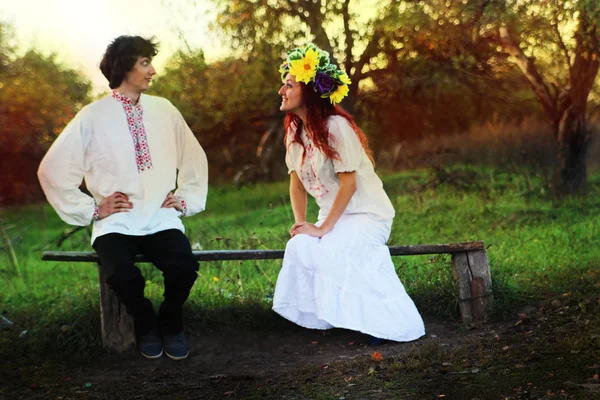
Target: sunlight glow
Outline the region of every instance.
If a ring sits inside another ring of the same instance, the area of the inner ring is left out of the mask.
[[[155,36],[160,43],[159,53],[154,63],[158,73],[162,72],[166,61],[173,52],[183,46],[178,35],[180,10],[173,11],[163,0],[98,0],[94,1],[72,0],[21,0],[17,1],[3,0],[0,3],[0,21],[13,25],[16,35],[17,44],[21,53],[33,48],[45,54],[56,53],[58,60],[70,67],[82,71],[93,83],[95,92],[102,92],[108,90],[106,80],[97,67],[107,45],[116,37],[124,34],[139,35],[146,37]],[[208,1],[197,1],[198,6],[187,5],[189,14],[199,15],[192,27],[186,25],[187,40],[192,47],[204,49],[207,59],[218,57],[222,52],[209,35],[208,28],[211,6]],[[182,15],[180,25],[189,24]]]

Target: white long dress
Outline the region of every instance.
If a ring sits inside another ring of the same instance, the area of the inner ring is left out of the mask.
[[[314,197],[320,209],[317,226],[325,220],[339,189],[338,172],[356,172],[357,189],[345,211],[332,230],[321,238],[312,237],[304,234],[294,236],[287,244],[282,267],[277,281],[274,298],[273,310],[289,320],[303,327],[317,329],[343,328],[362,332],[379,338],[397,341],[409,341],[417,339],[425,334],[422,318],[397,275],[386,244],[395,212],[370,161],[350,124],[341,115],[328,118],[329,144],[339,153],[340,161],[328,159],[316,148],[304,131],[302,135],[304,146],[298,143],[292,143],[287,146],[286,162],[290,173],[295,171],[308,193]],[[306,155],[303,160],[304,147]]]

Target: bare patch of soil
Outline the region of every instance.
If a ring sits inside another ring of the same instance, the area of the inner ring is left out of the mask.
[[[564,301],[553,306],[550,302],[531,308],[514,321],[494,322],[470,330],[446,321],[426,320],[427,336],[411,343],[387,343],[377,346],[368,346],[364,334],[338,329],[327,331],[306,330],[285,324],[274,330],[244,330],[228,329],[208,332],[192,328],[188,330],[192,352],[187,360],[176,362],[164,356],[157,360],[148,360],[133,352],[123,355],[102,354],[92,362],[76,366],[42,362],[9,371],[1,371],[0,399],[321,399],[467,399],[600,399],[600,330],[599,301],[595,299]],[[373,352],[379,352],[383,360],[373,361]]]

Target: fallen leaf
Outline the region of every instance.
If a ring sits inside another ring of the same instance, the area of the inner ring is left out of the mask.
[[[509,349],[509,346],[505,346],[501,349],[505,351]]]

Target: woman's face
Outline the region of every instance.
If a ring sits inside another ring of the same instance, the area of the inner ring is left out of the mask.
[[[283,84],[278,93],[278,94],[282,96],[282,102],[280,107],[280,111],[291,112],[298,114],[298,112],[303,113],[305,107],[303,103],[302,94],[301,83],[296,82],[296,80],[294,76],[288,73],[285,78]]]

